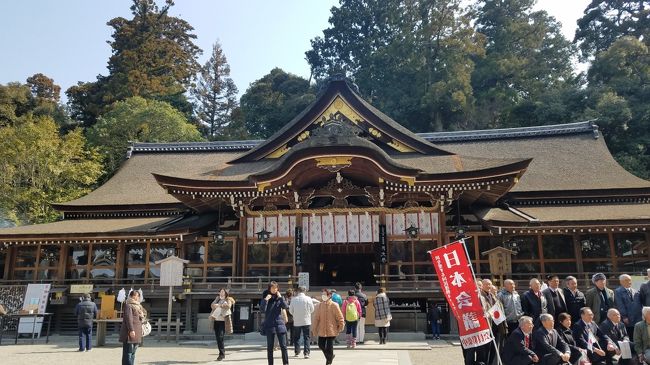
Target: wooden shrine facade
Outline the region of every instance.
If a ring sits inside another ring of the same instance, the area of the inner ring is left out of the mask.
[[[480,275],[490,274],[483,252],[498,246],[516,247],[517,254],[513,259],[513,275],[536,276],[546,273],[585,274],[597,271],[641,273],[650,258],[650,182],[631,175],[614,161],[594,123],[586,122],[549,126],[464,132],[412,133],[367,103],[347,80],[333,78],[315,101],[268,140],[185,143],[136,143],[129,149],[127,161],[109,181],[83,198],[53,205],[65,216],[62,222],[0,229],[0,277],[6,283],[49,281],[62,284],[79,282],[118,283],[156,283],[159,273],[153,262],[174,253],[190,261],[185,272],[196,282],[244,280],[251,278],[292,277],[307,270],[317,285],[346,284],[355,281],[353,269],[370,284],[386,284],[376,280],[400,281],[433,279],[433,270],[426,251],[449,242],[461,229],[467,233],[469,252]]]

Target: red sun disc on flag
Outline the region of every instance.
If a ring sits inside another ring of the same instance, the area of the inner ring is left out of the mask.
[[[493,315],[494,318],[496,319],[500,318],[501,315],[499,311],[495,311]]]

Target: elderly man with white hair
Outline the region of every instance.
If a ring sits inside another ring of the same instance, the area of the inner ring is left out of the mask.
[[[532,318],[536,328],[541,326],[539,319],[540,314],[548,313],[547,306],[547,302],[545,297],[541,291],[541,284],[539,280],[533,277],[530,281],[530,290],[525,293],[522,298],[522,307],[524,314]]]
[[[641,302],[639,292],[632,287],[632,279],[630,275],[624,274],[619,276],[620,286],[615,289],[615,299],[616,307],[620,313],[622,321],[630,337],[633,338],[634,325],[641,320]]]
[[[607,315],[607,320],[603,321],[599,326],[602,332],[610,338],[617,347],[615,351],[617,355],[621,354],[620,346],[619,342],[630,341],[626,328],[624,324],[621,320],[621,315],[617,309],[612,308],[608,310]],[[625,359],[619,359],[618,364],[623,365],[629,364],[629,360]]]
[[[634,339],[634,347],[635,351],[639,358],[639,362],[642,364],[650,364],[650,306],[644,306],[642,309],[642,314],[643,320],[639,322],[635,325],[635,331],[636,335]]]

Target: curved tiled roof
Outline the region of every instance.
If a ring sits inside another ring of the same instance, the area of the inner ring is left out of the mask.
[[[444,149],[458,154],[447,156],[424,156],[420,154],[390,155],[399,164],[418,168],[427,173],[450,172],[488,168],[518,160],[533,158],[527,170],[513,190],[512,193],[579,190],[650,188],[650,182],[636,177],[623,169],[613,158],[602,138],[598,138],[597,128],[592,121],[559,125],[492,130],[453,132],[423,133],[421,137],[434,141]],[[232,165],[227,163],[240,156],[249,147],[261,141],[248,141],[168,143],[137,143],[133,145],[132,155],[109,181],[84,197],[57,206],[61,211],[75,207],[125,205],[179,204],[177,200],[158,185],[151,173],[192,179],[215,180],[243,180],[252,173],[265,170],[276,161],[272,160]]]

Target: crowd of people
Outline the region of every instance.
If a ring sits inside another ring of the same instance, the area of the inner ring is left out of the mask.
[[[333,289],[322,289],[320,299],[306,296],[306,288],[300,286],[295,291],[288,289],[283,297],[276,282],[271,282],[263,294],[260,304],[260,310],[264,316],[259,332],[267,338],[267,359],[269,365],[273,365],[276,342],[280,350],[283,365],[289,364],[288,346],[293,346],[295,358],[301,355],[301,341],[303,358],[310,358],[312,338],[323,353],[327,365],[331,365],[335,356],[334,351],[337,336],[345,330],[347,348],[352,349],[364,342],[366,311],[369,303],[368,296],[363,292],[361,283],[356,283],[354,289],[350,289],[345,300]],[[378,329],[381,345],[386,343],[391,317],[389,301],[384,289],[379,288],[373,302],[375,311],[375,325]]]
[[[463,350],[466,365],[498,365],[499,357],[503,365],[529,365],[534,364],[551,365],[568,364],[575,365],[650,364],[650,269],[648,269],[648,281],[638,290],[632,287],[632,277],[625,274],[619,276],[619,286],[613,290],[608,287],[606,274],[598,273],[591,277],[592,286],[584,293],[578,289],[577,277],[569,276],[563,279],[564,286],[557,275],[549,275],[543,285],[536,277],[529,280],[529,289],[522,293],[517,292],[515,282],[509,279],[504,280],[502,288],[496,288],[488,278],[477,282],[482,306],[491,323],[494,341],[482,346]],[[497,319],[492,310],[497,303],[506,320]]]

